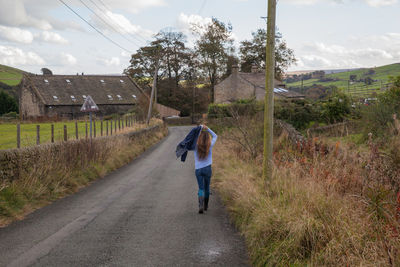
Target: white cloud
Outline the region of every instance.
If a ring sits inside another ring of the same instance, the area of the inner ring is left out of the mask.
[[[393,55],[387,51],[383,49],[367,47],[365,48],[349,49],[342,46],[336,45],[326,45],[323,43],[318,42],[316,43],[305,45],[306,49],[316,52],[319,52],[323,54],[330,54],[336,56],[344,56],[347,58],[354,58],[375,59],[393,59]]]
[[[355,0],[281,0],[284,2],[290,3],[298,5],[311,5],[319,3],[330,3],[343,4],[348,3],[353,1]],[[398,3],[398,0],[361,0],[364,2],[368,5],[372,7],[377,7],[394,5],[394,4]]]
[[[0,0],[0,24],[11,26],[20,26],[33,27],[44,30],[50,30],[52,27],[48,21],[43,18],[43,10],[47,10],[52,7],[54,7],[54,1],[46,0],[37,1],[29,0],[15,0],[11,1],[7,0]],[[42,10],[37,7],[41,4],[46,7]]]
[[[61,59],[61,63],[64,65],[75,65],[77,63],[77,59],[72,55],[67,53],[62,52],[60,57]]]
[[[23,44],[28,44],[32,43],[33,39],[33,34],[29,31],[14,27],[9,27],[0,25],[0,38],[10,41],[14,42],[25,43]]]
[[[129,57],[130,59],[131,55],[131,54],[125,51],[121,51],[121,56],[124,57]]]
[[[38,38],[42,41],[51,43],[62,44],[67,44],[68,42],[67,40],[57,33],[48,31],[43,31],[36,37]]]
[[[393,5],[399,2],[397,1],[399,0],[364,0],[368,3],[367,4],[373,7],[388,6]]]
[[[142,10],[147,8],[154,7],[161,7],[167,5],[165,0],[103,0],[102,2],[106,4],[107,7],[112,8],[119,8],[124,7],[124,9],[132,13],[137,13]]]
[[[120,66],[120,61],[119,57],[113,57],[109,59],[101,58],[103,59],[98,59],[99,62],[103,64],[104,64],[109,67],[112,66]]]
[[[101,20],[96,16],[92,15],[92,19],[96,24],[98,26],[109,31],[114,31],[114,28],[118,32],[122,34],[126,34],[126,33],[136,36],[134,37],[129,36],[135,42],[142,42],[146,39],[154,35],[154,32],[142,28],[141,26],[132,24],[129,19],[127,19],[124,15],[116,13],[111,12],[107,10],[105,13],[97,13],[97,15],[101,16],[105,21],[113,27],[110,27],[104,23],[105,22]]]
[[[190,31],[193,26],[193,25],[204,26],[209,25],[212,21],[212,19],[208,17],[203,17],[199,15],[195,14],[188,15],[181,12],[177,20],[177,27],[186,34],[190,34]]]
[[[6,46],[1,46],[0,44],[0,64],[8,65],[11,66],[32,65],[37,65],[41,66],[45,64],[45,62],[40,56],[35,53],[30,51],[26,52],[18,48],[14,47]]]

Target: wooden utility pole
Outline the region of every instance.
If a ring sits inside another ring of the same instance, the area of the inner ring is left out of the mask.
[[[152,110],[153,106],[154,93],[155,93],[157,78],[158,71],[159,65],[159,59],[156,64],[155,70],[153,78],[153,82],[152,87],[151,94],[149,102],[149,107],[148,112],[147,119],[146,123],[149,124],[151,117]]]
[[[266,55],[266,82],[265,86],[266,92],[265,96],[264,119],[264,129],[263,174],[263,178],[266,184],[271,180],[273,171],[273,124],[274,102],[273,97],[275,69],[275,31],[276,9],[276,0],[268,0],[267,34]]]

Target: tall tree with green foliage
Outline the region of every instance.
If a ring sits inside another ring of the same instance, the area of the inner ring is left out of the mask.
[[[18,106],[16,100],[4,91],[0,91],[0,115],[11,112],[18,112]]]
[[[259,29],[252,33],[253,38],[250,40],[242,41],[239,48],[240,54],[241,67],[241,71],[246,72],[250,72],[253,64],[254,64],[260,68],[265,68],[266,53],[266,49],[267,33],[265,29]],[[287,45],[281,34],[277,33],[275,37],[275,78],[282,79],[283,75],[290,65],[294,64],[296,60],[293,50],[287,47]]]
[[[193,25],[192,31],[200,37],[195,44],[195,52],[197,53],[199,60],[199,65],[210,82],[210,98],[211,102],[214,102],[214,88],[218,80],[226,71],[226,64],[228,60],[228,55],[232,54],[233,50],[233,41],[231,37],[232,25],[224,23],[215,18],[213,18],[211,23],[205,26]]]

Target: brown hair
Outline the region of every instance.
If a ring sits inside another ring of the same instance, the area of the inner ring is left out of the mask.
[[[201,160],[205,159],[208,155],[211,144],[211,139],[210,134],[206,131],[202,130],[198,138],[197,142],[197,146],[198,156],[200,160]]]

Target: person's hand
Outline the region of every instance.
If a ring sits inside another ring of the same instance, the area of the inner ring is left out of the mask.
[[[206,130],[204,131],[208,130],[208,127],[206,125],[203,125],[203,130]]]

